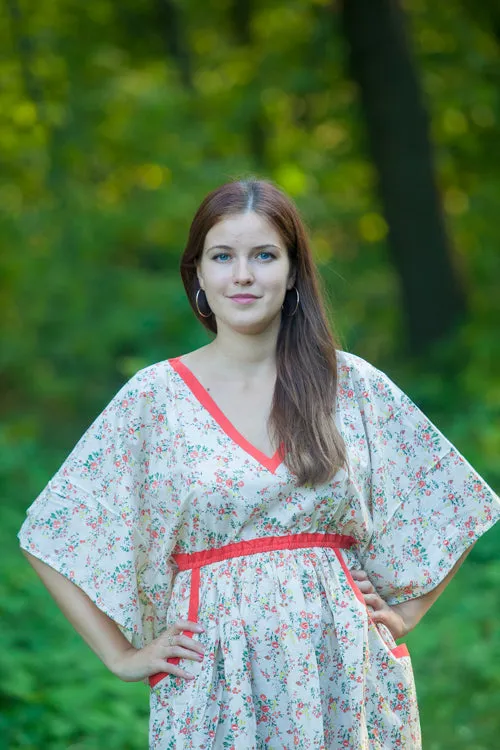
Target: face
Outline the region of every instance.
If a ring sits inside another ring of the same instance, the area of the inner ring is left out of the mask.
[[[242,333],[260,333],[281,317],[281,309],[287,289],[292,289],[296,277],[291,268],[287,250],[279,233],[267,219],[253,212],[228,215],[212,227],[206,235],[202,254],[198,267],[198,280],[207,297],[207,301],[216,318],[218,331],[225,325]]]

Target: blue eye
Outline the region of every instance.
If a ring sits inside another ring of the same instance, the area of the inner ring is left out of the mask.
[[[213,256],[213,261],[219,261],[225,263],[230,257],[229,253],[225,252],[220,252]],[[275,259],[277,256],[273,253],[268,251],[259,251],[256,257],[266,256],[261,259],[267,261],[271,259]]]

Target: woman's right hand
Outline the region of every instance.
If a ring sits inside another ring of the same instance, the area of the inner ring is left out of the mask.
[[[193,679],[194,675],[184,670],[178,665],[172,664],[166,661],[167,658],[176,657],[191,659],[199,662],[203,659],[204,649],[202,645],[189,636],[181,635],[182,631],[190,630],[196,633],[203,632],[203,627],[197,623],[186,620],[178,620],[175,624],[166,630],[158,637],[149,644],[141,649],[137,649],[132,646],[115,661],[111,669],[114,674],[125,682],[133,682],[140,681],[160,672],[168,673],[187,679]]]

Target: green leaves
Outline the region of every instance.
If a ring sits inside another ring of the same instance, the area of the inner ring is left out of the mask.
[[[21,512],[3,510],[0,540],[4,553],[0,565],[0,618],[2,622],[3,646],[0,655],[0,701],[2,708],[0,723],[1,747],[38,749],[42,747],[64,750],[74,746],[82,750],[101,750],[104,742],[112,750],[136,750],[147,746],[148,706],[148,691],[143,683],[123,683],[111,674],[92,653],[65,619],[17,547],[16,533],[22,519]]]
[[[4,641],[0,656],[0,747],[59,750],[139,750],[147,745],[147,692],[142,685],[124,685],[111,676],[70,628],[17,549],[15,534],[25,510],[91,421],[122,383],[144,365],[197,348],[208,340],[186,300],[177,268],[192,217],[205,193],[223,182],[252,172],[275,180],[296,200],[310,228],[313,248],[345,347],[387,370],[494,486],[500,483],[498,288],[499,268],[500,129],[498,13],[494,2],[405,0],[409,32],[429,112],[438,179],[456,266],[467,290],[469,316],[460,329],[419,362],[408,353],[399,281],[389,253],[389,232],[377,193],[377,175],[366,151],[366,124],[360,115],[359,95],[346,70],[346,48],[335,3],[324,0],[245,4],[192,0],[159,5],[175,9],[175,29],[154,3],[93,1],[89,5],[42,0],[32,7],[11,1],[11,17],[0,26],[0,145],[3,177],[0,192],[0,317],[3,323],[0,353],[0,477],[4,491],[0,528],[0,616]],[[494,530],[481,540],[459,574],[410,639],[428,750],[485,750],[497,745],[498,666],[498,532]]]

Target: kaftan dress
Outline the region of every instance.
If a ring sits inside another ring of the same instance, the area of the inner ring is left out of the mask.
[[[149,750],[289,750],[388,750],[421,748],[419,719],[411,661],[405,644],[397,645],[386,627],[374,624],[349,570],[363,567],[381,596],[391,605],[423,595],[440,583],[464,551],[500,518],[500,499],[451,443],[383,372],[356,355],[338,350],[338,384],[335,419],[347,446],[349,466],[325,484],[299,488],[279,449],[273,457],[265,456],[240,435],[179,356],[140,369],[120,390],[93,423],[31,507],[19,534],[21,546],[68,577],[114,620],[136,648],[146,644],[179,619],[199,620],[206,632],[186,634],[204,644],[204,661],[170,658],[196,677],[191,681],[164,672],[150,678]]]

